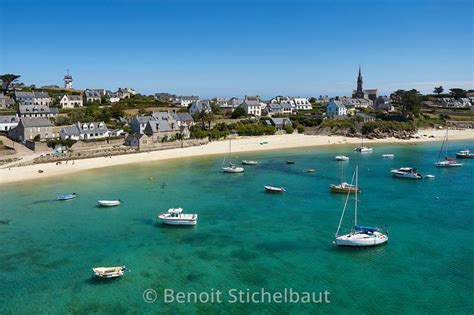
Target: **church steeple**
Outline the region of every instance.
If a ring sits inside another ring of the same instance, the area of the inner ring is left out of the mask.
[[[357,81],[357,87],[356,92],[354,95],[355,98],[364,98],[363,85],[363,80],[361,72],[361,68],[359,65],[359,71]]]

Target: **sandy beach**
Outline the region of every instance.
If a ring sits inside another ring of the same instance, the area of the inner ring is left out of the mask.
[[[58,176],[62,176],[84,170],[136,163],[175,159],[179,158],[221,154],[225,154],[228,150],[228,141],[215,141],[206,145],[193,147],[148,152],[116,156],[109,158],[100,157],[96,158],[77,160],[59,165],[50,163],[0,169],[0,184]],[[340,136],[314,136],[298,134],[286,135],[263,136],[253,137],[241,137],[232,141],[232,153],[243,152],[262,151],[328,145],[359,144],[360,139]],[[434,141],[442,141],[445,135],[445,130],[420,130],[416,135],[418,139],[403,140],[393,138],[366,140],[363,143],[412,143]],[[474,128],[464,130],[450,130],[449,140],[474,140]],[[37,171],[43,169],[43,174]]]

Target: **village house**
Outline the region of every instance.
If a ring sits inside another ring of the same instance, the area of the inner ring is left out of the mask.
[[[270,116],[278,114],[283,114],[283,110],[282,106],[278,103],[275,103],[271,102],[267,105],[266,110],[266,111]]]
[[[232,97],[227,103],[228,107],[225,109],[232,109],[232,110],[239,106],[243,101],[240,99],[236,97]]]
[[[83,97],[84,95],[84,101],[87,103],[95,102],[97,103],[101,103],[102,94],[97,90],[87,89],[84,92]]]
[[[60,104],[62,108],[69,108],[82,107],[83,105],[83,100],[81,96],[82,95],[72,95],[66,94],[61,97],[60,98]]]
[[[257,96],[246,96],[243,103],[242,103],[237,107],[244,109],[247,115],[252,115],[257,117],[261,116],[261,107],[260,98]]]
[[[392,100],[387,96],[379,96],[376,101],[375,108],[377,110],[382,110],[390,112],[394,110],[394,106],[392,104]]]
[[[194,123],[193,117],[188,113],[186,112],[171,112],[170,114],[174,119],[177,123],[179,127],[185,127],[190,128]]]
[[[34,106],[26,105],[20,105],[17,111],[17,116],[21,118],[23,117],[38,118],[56,118],[59,112],[57,108],[51,108],[47,106],[43,105],[32,105]]]
[[[110,132],[104,122],[94,122],[84,123],[78,122],[72,126],[62,127],[60,131],[60,136],[62,140],[70,139],[75,140],[100,139],[106,138],[110,136]]]
[[[369,99],[363,98],[356,98],[342,97],[338,99],[343,102],[344,106],[349,110],[351,108],[355,109],[356,108],[368,108],[373,106],[373,101]]]
[[[189,113],[192,115],[203,112],[206,113],[211,113],[212,111],[212,109],[209,101],[207,100],[199,100],[192,103],[189,109]]]
[[[3,94],[5,93],[0,93],[0,108],[8,108],[14,105],[15,103],[15,102],[10,96],[6,95]]]
[[[49,106],[52,102],[52,100],[46,92],[33,92],[19,91],[15,91],[15,99],[18,104],[23,105],[44,105]]]
[[[290,119],[286,118],[273,118],[265,120],[265,124],[273,126],[278,131],[284,130],[287,127],[292,127],[292,123],[291,123]]]
[[[132,118],[130,122],[130,126],[132,130],[133,133],[140,134],[144,134],[144,132],[145,128],[149,121],[155,119],[151,116],[136,116]]]
[[[53,126],[50,120],[46,118],[21,118],[17,126],[9,131],[9,137],[14,140],[24,143],[28,140],[33,141],[36,139],[41,140],[45,140],[52,139],[57,137],[57,135],[53,133]]]
[[[295,105],[296,110],[310,110],[312,109],[312,105],[307,98],[306,98],[297,97],[292,99],[293,103],[294,107]]]
[[[179,107],[184,107],[186,108],[194,102],[199,101],[200,98],[197,96],[181,96],[176,99],[176,101],[172,104]]]
[[[219,107],[222,108],[228,108],[229,106],[227,98],[223,97],[216,97],[211,100]]]
[[[357,112],[356,115],[357,117],[361,118],[364,123],[371,122],[375,121],[376,119],[375,117],[367,114],[363,112]]]
[[[163,102],[172,103],[176,102],[178,99],[178,97],[177,96],[173,94],[167,93],[161,92],[163,93],[155,93],[154,97],[155,99],[155,100]]]
[[[335,118],[346,117],[347,115],[347,109],[343,102],[339,100],[332,99],[329,103],[326,108],[326,116],[329,118]]]
[[[18,125],[19,121],[19,118],[15,115],[6,115],[4,116],[0,116],[0,131],[8,131],[14,128]]]

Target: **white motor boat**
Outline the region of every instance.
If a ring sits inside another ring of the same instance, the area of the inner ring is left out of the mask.
[[[339,155],[335,157],[335,160],[338,161],[348,161],[349,159],[350,158],[344,155]]]
[[[425,176],[425,178],[429,179],[433,179],[436,177],[433,175],[429,174]]]
[[[182,213],[183,209],[181,208],[170,208],[167,213],[162,213],[158,215],[158,218],[162,220],[164,224],[175,225],[196,225],[198,216],[197,214],[184,214]]]
[[[282,187],[266,186],[263,187],[265,188],[267,192],[274,192],[279,193],[287,191]]]
[[[97,202],[99,206],[104,207],[110,207],[119,206],[121,204],[121,200],[98,200]]]
[[[257,161],[253,160],[242,160],[242,165],[257,165],[258,163]]]
[[[375,246],[384,243],[388,241],[388,236],[382,232],[378,227],[362,226],[357,224],[358,208],[358,194],[356,189],[355,194],[355,203],[354,210],[355,214],[354,221],[354,227],[349,234],[339,235],[339,233],[347,205],[349,199],[350,193],[348,193],[346,199],[337,230],[335,236],[335,244],[339,246],[362,247]],[[356,166],[356,170],[352,180],[354,180],[355,175],[355,186],[358,187],[358,169]]]
[[[462,158],[466,159],[470,158],[474,158],[474,153],[471,153],[469,149],[464,149],[466,150],[462,150],[456,153],[456,157],[458,158]]]
[[[115,278],[123,276],[125,271],[127,270],[126,266],[119,266],[117,267],[98,267],[92,268],[93,272],[96,277],[103,278]]]
[[[462,165],[463,164],[458,162],[453,158],[448,157],[448,130],[450,129],[446,129],[446,134],[439,152],[437,161],[435,164],[436,167],[444,168],[461,167]],[[445,153],[444,160],[441,159],[443,150],[443,148]]]
[[[421,179],[423,178],[421,174],[417,172],[417,170],[416,168],[406,167],[401,167],[403,168],[395,169],[391,170],[392,175],[396,177],[402,178],[413,179]]]
[[[391,159],[394,158],[394,154],[383,154],[382,156],[383,158],[387,158]]]

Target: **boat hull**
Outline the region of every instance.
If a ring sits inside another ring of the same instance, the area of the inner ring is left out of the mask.
[[[242,165],[257,165],[258,163],[257,161],[245,160],[243,162],[242,160]]]
[[[281,193],[287,191],[282,187],[265,186],[264,187],[267,192],[274,193]]]
[[[58,196],[57,200],[59,201],[63,201],[72,200],[76,198],[78,196],[76,195],[61,195],[63,196]]]
[[[349,157],[345,156],[336,156],[335,159],[337,161],[348,161],[349,159]]]
[[[222,170],[224,173],[242,173],[244,172],[244,168],[242,167],[223,167]]]
[[[452,162],[448,163],[442,162],[438,162],[434,165],[436,165],[436,167],[443,168],[450,168],[461,167],[462,165],[462,163],[458,163]]]
[[[474,154],[458,154],[457,152],[456,157],[462,159],[467,159],[474,158]]]
[[[336,237],[335,244],[339,246],[352,247],[368,247],[380,245],[388,241],[388,237],[381,233],[377,232],[371,235],[365,234],[349,234]]]
[[[94,276],[99,277],[97,278],[108,279],[117,278],[123,276],[126,270],[126,266],[123,266],[119,267],[102,267],[92,268]]]
[[[331,192],[336,193],[345,193],[343,194],[350,193],[361,192],[361,189],[356,187],[340,187],[340,185],[330,185],[330,188]]]
[[[97,202],[100,207],[115,207],[120,205],[122,203],[119,201],[113,201],[99,200]]]
[[[179,219],[175,220],[166,219],[162,219],[162,221],[164,224],[171,225],[183,225],[187,226],[192,225],[196,225],[197,223],[197,219],[195,220],[183,220]]]

